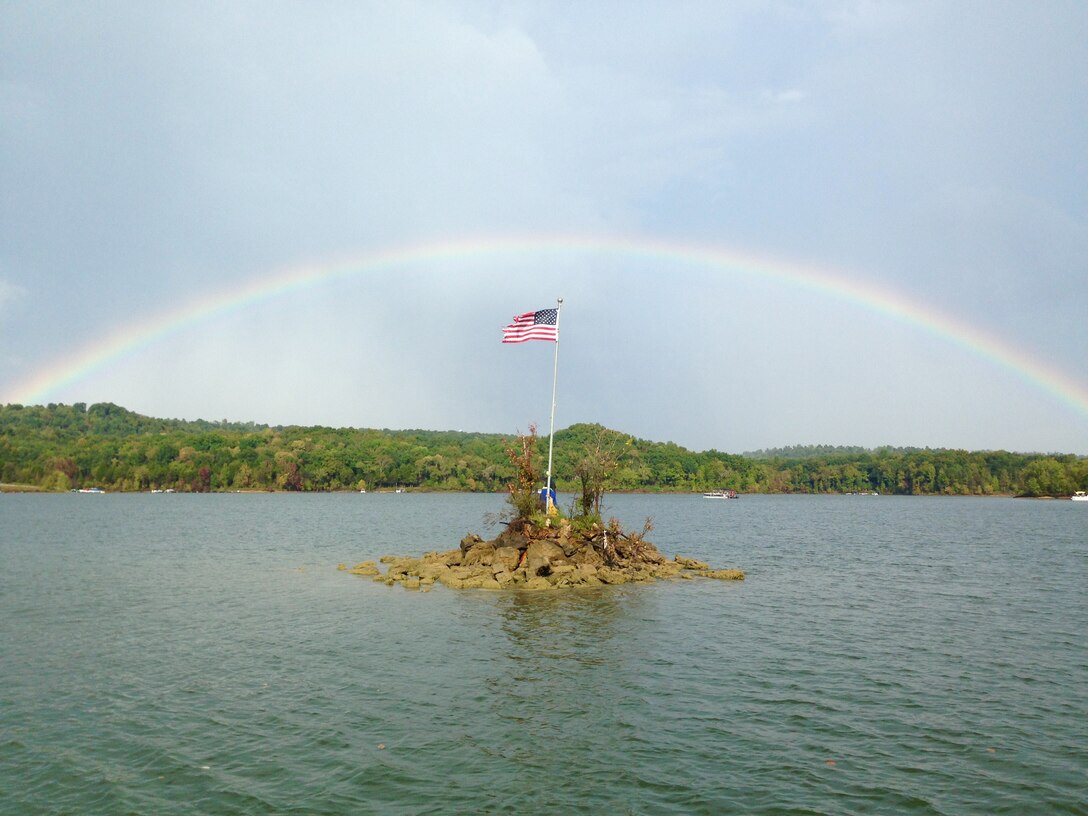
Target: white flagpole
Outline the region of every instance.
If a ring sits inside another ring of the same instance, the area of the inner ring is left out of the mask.
[[[556,389],[558,362],[560,314],[563,298],[558,298],[556,314],[556,341],[553,374],[553,387],[550,424],[548,457],[546,502],[550,500],[552,484],[553,448],[554,424],[556,401]]]

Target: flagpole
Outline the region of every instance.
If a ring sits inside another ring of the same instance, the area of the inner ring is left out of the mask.
[[[553,385],[549,439],[548,457],[546,502],[550,500],[552,487],[553,446],[557,375],[558,366],[559,334],[560,315],[563,299],[558,297],[556,315],[556,340],[553,373]]]

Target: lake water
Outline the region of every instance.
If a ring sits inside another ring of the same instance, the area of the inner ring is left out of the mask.
[[[475,495],[66,495],[0,495],[0,813],[9,814],[355,814],[1086,813],[1088,783],[1088,506],[1066,501],[884,497],[743,497],[737,501],[708,501],[696,496],[607,496],[608,512],[632,528],[653,516],[658,549],[748,571],[746,582],[684,581],[542,593],[455,591],[408,592],[335,570],[337,563],[452,548],[467,531],[491,535],[483,516],[503,508],[503,497]]]

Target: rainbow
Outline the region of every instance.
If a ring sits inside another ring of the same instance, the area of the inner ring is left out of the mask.
[[[50,395],[123,357],[194,325],[270,299],[354,275],[387,273],[405,266],[494,257],[556,254],[560,253],[630,257],[758,277],[827,295],[915,327],[950,342],[1001,367],[1088,418],[1088,388],[1064,372],[1024,352],[1000,338],[889,289],[872,286],[820,265],[803,264],[715,245],[648,237],[555,234],[523,236],[512,235],[443,240],[387,248],[343,259],[298,266],[202,297],[186,304],[112,331],[75,353],[49,365],[9,390],[2,402],[37,404],[47,401]]]

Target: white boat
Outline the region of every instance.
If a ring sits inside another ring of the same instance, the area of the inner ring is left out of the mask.
[[[729,490],[721,489],[705,492],[703,495],[704,498],[715,499],[735,499],[739,497],[735,490]]]
[[[106,492],[102,489],[97,487],[93,487],[89,488],[80,488],[78,492],[85,494],[102,494]]]
[[[1084,491],[1077,491],[1071,496],[1071,500],[1076,501],[1083,501],[1088,502],[1088,492]]]

